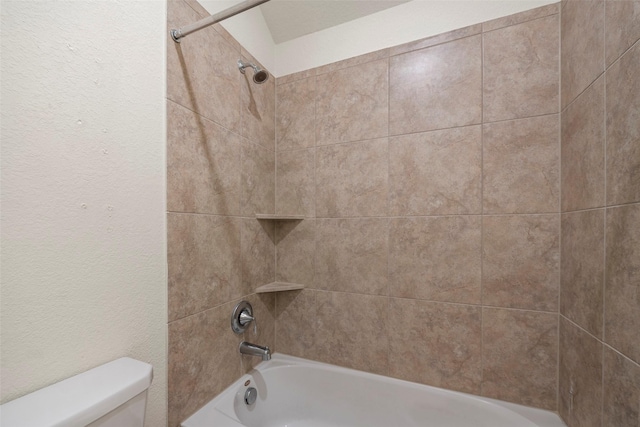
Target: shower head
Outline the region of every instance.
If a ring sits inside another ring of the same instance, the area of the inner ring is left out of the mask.
[[[254,70],[253,81],[257,84],[261,84],[268,80],[268,72],[264,70],[252,63],[246,62],[246,63],[241,60],[238,60],[238,66],[241,73],[245,75],[245,68],[250,67]]]

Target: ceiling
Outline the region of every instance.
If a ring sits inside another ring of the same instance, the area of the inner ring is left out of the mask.
[[[408,2],[410,0],[272,0],[260,6],[261,11],[274,42],[277,44],[344,23]]]

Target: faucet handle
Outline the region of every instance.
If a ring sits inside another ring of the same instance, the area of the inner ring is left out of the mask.
[[[255,321],[255,318],[253,317],[251,312],[245,308],[240,313],[239,317],[239,321],[240,325],[244,326],[253,321]]]
[[[246,301],[242,301],[236,305],[233,311],[231,318],[231,328],[236,334],[240,334],[244,333],[246,329],[248,324],[252,322],[254,323],[254,334],[257,330],[257,321],[253,315],[253,311],[252,307],[250,303]]]

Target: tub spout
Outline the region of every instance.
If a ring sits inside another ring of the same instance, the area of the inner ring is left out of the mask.
[[[261,357],[263,361],[267,361],[271,359],[271,352],[269,347],[265,347],[254,344],[244,341],[240,343],[239,350],[241,354],[243,354]]]

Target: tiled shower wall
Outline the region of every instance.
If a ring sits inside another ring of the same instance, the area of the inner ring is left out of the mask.
[[[275,163],[274,116],[275,80],[272,76],[264,85],[257,85],[238,71],[236,63],[239,58],[249,58],[249,54],[220,26],[213,26],[190,35],[179,44],[167,40],[167,106],[168,116],[167,173],[168,259],[169,273],[168,426],[175,427],[253,366],[254,358],[240,356],[237,345],[243,339],[265,345],[274,346],[274,320],[275,296],[256,295],[253,291],[259,285],[273,281],[275,273],[274,225],[257,221],[254,213],[272,213],[274,209],[274,183]],[[242,299],[247,299],[252,303],[258,322],[258,336],[248,332],[239,337],[231,331],[229,320],[233,306]],[[209,15],[196,1],[168,0],[168,29],[194,22]]]
[[[281,352],[390,376],[549,409],[557,409],[560,257],[560,26],[559,3],[277,79],[276,92],[276,213],[306,215],[304,220],[278,223],[276,234],[276,280],[305,284],[305,290],[277,294],[276,344]]]
[[[571,1],[562,4],[562,250],[562,266],[560,316],[560,355],[559,412],[570,427],[640,427],[640,74],[640,1]]]

